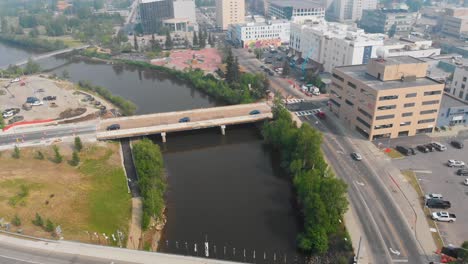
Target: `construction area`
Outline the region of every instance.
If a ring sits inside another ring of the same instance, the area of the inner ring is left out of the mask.
[[[154,65],[164,66],[170,68],[174,68],[178,70],[182,70],[186,68],[200,69],[206,72],[213,72],[218,69],[222,62],[222,58],[220,52],[215,48],[207,48],[200,50],[174,50],[170,52],[170,56],[166,58],[152,60],[151,63]]]

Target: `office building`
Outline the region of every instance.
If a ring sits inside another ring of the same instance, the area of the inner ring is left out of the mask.
[[[163,20],[167,19],[174,18],[173,0],[140,0],[138,9],[137,20],[142,24],[143,30],[145,34],[159,33],[160,29],[163,24]]]
[[[387,9],[379,9],[377,10],[363,10],[363,14],[362,18],[360,22],[360,27],[364,29],[367,33],[381,33],[393,35],[396,34],[407,34],[411,32],[412,27],[415,23],[417,18],[417,12],[409,12],[408,10],[394,9],[391,10]]]
[[[432,41],[409,35],[405,37],[399,37],[391,38],[384,40],[383,48],[387,53],[387,57],[404,56],[409,56],[417,58],[432,57],[440,55],[442,49],[438,48],[432,47]]]
[[[179,19],[184,19],[188,20],[191,24],[195,24],[197,23],[196,19],[195,4],[194,0],[173,0],[174,18]]]
[[[454,97],[448,94],[443,94],[439,114],[437,121],[437,127],[449,126],[466,125],[468,122],[468,101],[464,101]]]
[[[325,9],[322,3],[311,0],[269,0],[268,3],[268,16],[271,18],[292,20],[297,22],[311,19],[313,20],[320,19],[325,17]]]
[[[222,30],[226,30],[230,24],[237,24],[245,22],[245,0],[216,0],[216,26]]]
[[[393,138],[427,133],[431,133],[435,127],[441,102],[444,85],[426,76],[427,64],[419,59],[406,56],[386,58],[382,57],[370,60],[367,65],[361,65],[337,67],[333,70],[329,104],[330,110],[337,115],[344,124],[357,131],[366,138],[372,140],[383,138]]]
[[[442,22],[442,33],[458,38],[468,38],[468,8],[447,8],[443,17]]]
[[[231,41],[235,45],[246,48],[256,48],[272,46],[278,46],[289,43],[290,35],[290,22],[287,20],[271,20],[273,21],[257,22],[252,22],[241,24],[234,24],[230,25],[227,34],[227,39]]]
[[[372,10],[377,8],[377,0],[326,0],[326,5],[328,6],[327,11],[327,19],[328,19],[340,22],[346,22],[350,21],[354,22],[360,20],[362,16],[364,10]]]
[[[453,79],[451,84],[449,93],[453,96],[461,100],[468,102],[468,66],[463,66],[459,67],[456,67],[453,75]]]

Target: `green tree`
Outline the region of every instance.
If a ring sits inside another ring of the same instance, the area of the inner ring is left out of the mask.
[[[44,158],[45,158],[43,153],[41,151],[37,151],[35,157],[36,159],[40,160],[44,160]]]
[[[254,55],[255,55],[257,59],[261,59],[263,55],[263,50],[259,48],[255,48],[254,51]]]
[[[21,220],[17,214],[15,214],[11,222],[12,222],[13,225],[17,226],[21,226]]]
[[[0,129],[3,129],[5,125],[5,122],[2,115],[0,115]]]
[[[195,46],[199,46],[199,43],[197,35],[195,31],[193,33],[193,38],[192,45]]]
[[[70,165],[75,166],[77,166],[79,164],[80,160],[79,156],[77,151],[73,151],[72,158],[71,162],[70,160]]]
[[[35,38],[39,36],[39,31],[35,26],[34,28],[30,30],[29,35],[30,37]]]
[[[47,218],[46,223],[45,227],[44,227],[47,232],[53,232],[55,228],[55,226],[51,220],[49,218],[48,220]]]
[[[233,57],[232,50],[229,48],[227,52],[226,63],[226,81],[230,84],[234,83],[239,80],[240,73],[239,70],[239,65],[236,58]]]
[[[134,35],[134,48],[137,52],[139,50],[138,41],[136,35]]]
[[[388,35],[390,38],[393,38],[396,32],[397,27],[396,23],[394,24],[393,24],[389,30]]]
[[[459,252],[458,256],[461,261],[460,263],[468,263],[468,241],[464,241],[461,246],[460,250],[457,252]]]
[[[43,226],[44,224],[42,217],[36,212],[35,219],[33,220],[32,221],[33,224],[37,226]]]
[[[18,146],[15,145],[14,150],[12,154],[12,157],[16,159],[19,159],[20,157],[20,148],[19,150]]]
[[[54,156],[54,162],[57,163],[61,163],[63,161],[63,157],[60,152],[59,148],[55,145],[53,146]]]
[[[169,31],[166,32],[165,48],[168,49],[172,49],[173,47],[173,42]]]
[[[205,43],[206,39],[203,33],[202,27],[199,27],[198,35],[199,43],[200,48],[204,48],[205,47]]]
[[[83,149],[83,145],[80,137],[78,135],[76,138],[75,136],[74,143],[74,147],[77,152],[79,152]]]
[[[25,67],[24,72],[24,73],[30,75],[28,74],[33,74],[38,72],[42,69],[40,69],[40,65],[32,60],[33,59],[29,58]]]

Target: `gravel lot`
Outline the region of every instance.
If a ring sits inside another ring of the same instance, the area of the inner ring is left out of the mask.
[[[11,81],[8,79],[0,79],[0,89],[5,92],[0,95],[0,110],[2,111],[8,108],[20,108],[21,110],[16,116],[23,116],[25,121],[41,120],[48,119],[54,119],[58,118],[60,113],[70,108],[87,108],[86,113],[90,113],[96,109],[96,108],[89,103],[80,101],[86,96],[79,94],[74,94],[73,85],[68,82],[62,81],[55,81],[44,77],[34,76],[28,76],[27,78],[23,78],[25,85],[21,86],[20,82],[10,84],[8,88],[3,88]],[[24,110],[22,106],[26,101],[27,97],[36,97],[42,101],[45,96],[55,96],[58,98],[54,101],[43,101],[44,105],[34,106],[33,105],[31,110]],[[12,118],[7,118],[6,122],[8,125],[8,120]]]
[[[427,136],[421,136],[398,139],[393,139],[388,143],[392,147],[399,145],[416,147],[419,144],[437,141],[447,146],[447,150],[443,152],[438,151],[426,153],[417,152],[416,156],[408,156],[402,159],[393,160],[394,164],[402,170],[413,170],[416,174],[416,176],[424,193],[439,193],[443,195],[445,200],[451,201],[452,207],[446,211],[457,214],[457,221],[453,223],[436,222],[445,244],[451,244],[459,246],[463,241],[468,240],[468,187],[463,184],[465,177],[456,175],[457,168],[451,168],[446,165],[448,159],[454,159],[461,160],[468,164],[468,133],[462,133],[455,137],[433,139]],[[451,146],[449,142],[454,139],[463,141],[465,146],[463,149],[457,149]],[[431,211],[441,211],[441,209],[434,209]],[[381,142],[386,145],[388,142]]]

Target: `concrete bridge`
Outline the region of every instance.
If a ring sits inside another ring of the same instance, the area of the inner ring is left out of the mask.
[[[113,118],[102,120],[99,126],[97,134],[97,139],[101,140],[125,138],[157,134],[161,134],[163,142],[166,142],[166,135],[170,132],[184,131],[215,127],[220,127],[223,136],[226,130],[226,126],[231,125],[258,122],[264,120],[271,119],[273,116],[270,105],[266,103],[255,103],[253,104],[248,104],[218,107],[200,109],[184,111],[153,114]],[[117,130],[107,131],[107,127],[113,124],[119,124],[121,129]],[[190,122],[179,122],[181,118],[190,118]],[[259,114],[249,114],[255,110],[259,110]]]

